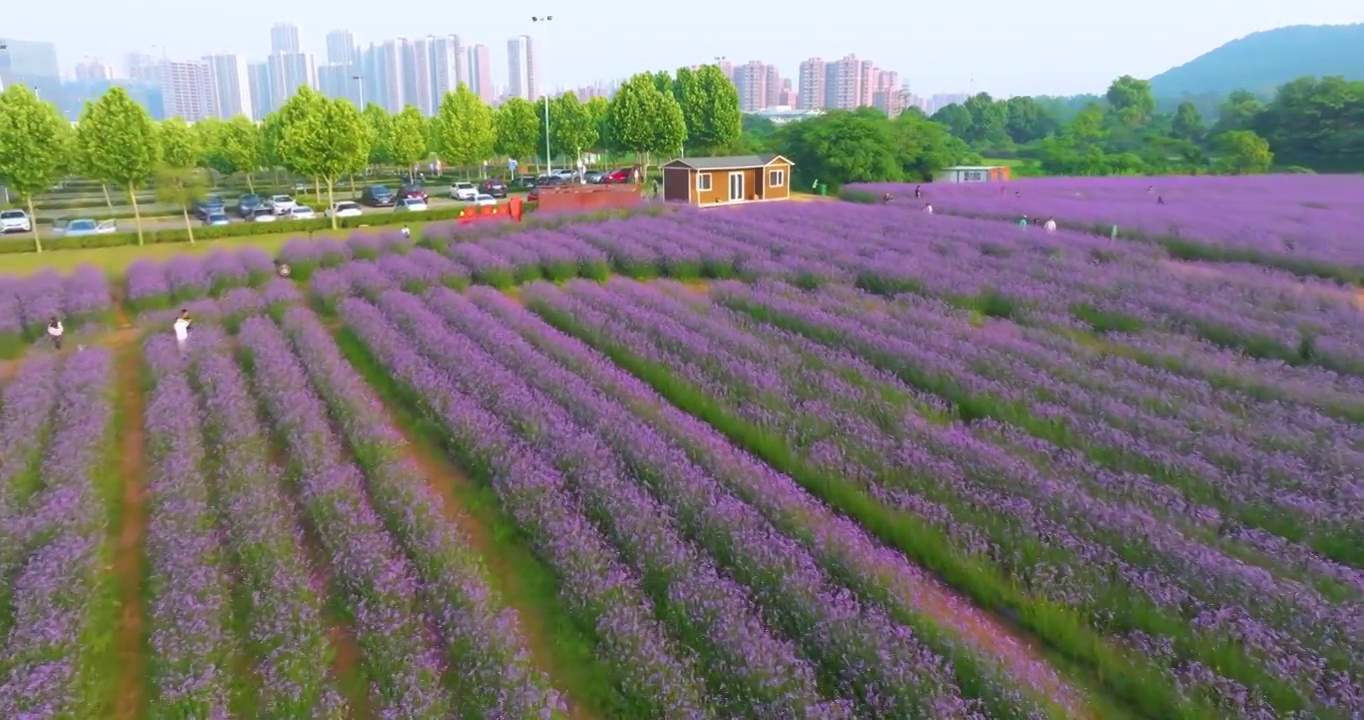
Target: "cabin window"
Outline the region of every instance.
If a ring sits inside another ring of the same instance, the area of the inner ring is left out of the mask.
[[[710,173],[699,173],[697,177],[697,190],[700,192],[708,192],[712,190],[712,177]]]
[[[785,170],[769,170],[769,175],[768,186],[773,188],[785,186]]]

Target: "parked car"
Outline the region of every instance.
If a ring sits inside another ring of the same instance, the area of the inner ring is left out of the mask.
[[[394,211],[415,212],[427,211],[428,207],[427,203],[417,198],[404,198],[398,202]]]
[[[550,172],[551,176],[557,177],[567,181],[573,181],[578,178],[578,174],[575,170],[569,169],[560,169]]]
[[[398,195],[400,199],[412,198],[416,198],[426,202],[428,201],[428,192],[419,184],[412,183],[404,185],[400,187]]]
[[[457,182],[450,187],[450,198],[455,200],[464,201],[472,201],[478,193],[477,189],[472,183],[466,182]]]
[[[316,214],[312,208],[307,206],[296,205],[290,209],[286,217],[296,220],[311,220],[316,218]]]
[[[534,187],[529,192],[526,197],[526,202],[538,202],[540,195],[540,187]]]
[[[116,220],[96,221],[92,219],[74,219],[54,227],[53,234],[58,236],[73,237],[112,233],[117,232]]]
[[[474,203],[477,206],[496,206],[498,203],[496,198],[488,194],[479,194],[475,196]]]
[[[213,194],[195,201],[194,206],[194,213],[199,219],[203,220],[212,215],[224,212],[225,203],[221,196]]]
[[[352,217],[357,217],[362,215],[362,208],[358,203],[350,201],[343,201],[333,204],[325,213],[327,217],[335,217],[339,218]]]
[[[239,197],[237,205],[238,214],[243,218],[250,218],[254,213],[256,209],[264,206],[262,199],[257,195],[253,194],[250,194]]]
[[[262,206],[254,209],[248,219],[252,222],[274,222],[277,218],[273,210],[267,207]]]
[[[32,228],[31,220],[25,211],[16,209],[11,209],[0,212],[0,233],[21,232],[30,232]]]
[[[218,211],[209,214],[203,218],[203,224],[207,226],[224,226],[230,224],[230,220],[226,212]]]
[[[584,173],[584,181],[590,184],[600,184],[607,173],[595,170],[591,170]]]
[[[637,174],[637,168],[621,168],[605,175],[601,182],[604,184],[618,184],[634,182]]]
[[[505,183],[499,179],[489,179],[482,182],[479,187],[479,191],[483,194],[489,195],[495,198],[506,198],[508,193],[508,189]]]
[[[379,185],[367,186],[361,196],[360,203],[374,207],[391,207],[396,203],[397,198],[390,189],[385,186]]]
[[[280,195],[274,195],[266,202],[266,206],[270,208],[276,215],[284,215],[290,212],[298,205],[294,199],[288,195],[278,194]]]

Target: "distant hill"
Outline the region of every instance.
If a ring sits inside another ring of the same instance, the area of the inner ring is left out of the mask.
[[[1272,93],[1277,86],[1303,76],[1327,76],[1340,75],[1350,80],[1364,80],[1364,24],[1321,26],[1298,25],[1254,33],[1221,46],[1183,65],[1173,68],[1150,79],[1154,95],[1158,97],[1178,97],[1185,94],[1224,93],[1243,88],[1258,93]]]

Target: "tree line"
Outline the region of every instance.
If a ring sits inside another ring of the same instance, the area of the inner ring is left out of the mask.
[[[189,206],[207,190],[207,169],[223,175],[242,174],[254,192],[252,174],[278,167],[310,180],[331,205],[338,181],[378,164],[411,167],[434,156],[452,167],[471,168],[496,161],[543,158],[547,135],[553,153],[576,164],[584,153],[619,152],[632,154],[647,166],[655,158],[722,151],[735,146],[742,135],[738,93],[717,66],[638,74],[624,83],[610,101],[597,97],[583,103],[572,93],[550,99],[547,125],[540,104],[513,98],[494,110],[463,84],[443,97],[435,117],[427,118],[411,105],[394,115],[373,103],[360,110],[346,100],[330,99],[304,87],[258,124],[245,117],[187,123],[177,118],[158,123],[119,86],[87,105],[74,127],[50,104],[22,85],[13,85],[0,92],[0,181],[34,215],[34,200],[65,177],[78,176],[101,182],[108,200],[110,190],[127,193],[142,245],[142,221],[135,191],[153,182],[159,200],[180,206],[192,239]]]
[[[1174,102],[1155,99],[1148,81],[1123,76],[1114,81],[1102,97],[1083,96],[1072,99],[1017,97],[998,101],[984,92],[938,111],[932,117],[983,156],[1023,159],[1022,173],[1071,175],[1202,173],[1247,174],[1278,168],[1290,171],[1364,171],[1364,82],[1351,82],[1338,78],[1304,78],[1282,85],[1267,103],[1250,91],[1236,91],[1221,99],[1212,118],[1204,114],[1212,99],[1203,95]]]

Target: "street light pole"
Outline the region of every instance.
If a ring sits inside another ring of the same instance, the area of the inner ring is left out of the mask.
[[[352,75],[352,79],[358,81],[359,91],[359,95],[357,107],[363,111],[366,103],[365,101],[364,88],[364,79],[363,75]]]
[[[545,81],[546,91],[542,93],[544,100],[545,146],[546,175],[552,174],[552,160],[550,140],[550,99],[547,82]],[[541,37],[542,41],[548,36],[548,23],[553,20],[553,16],[531,17],[533,23],[543,23],[545,28]],[[548,69],[542,57],[540,63],[543,69]],[[529,85],[529,71],[527,73],[527,85]],[[545,48],[541,47],[541,53],[543,57]],[[542,80],[545,80],[545,74],[542,70]]]

